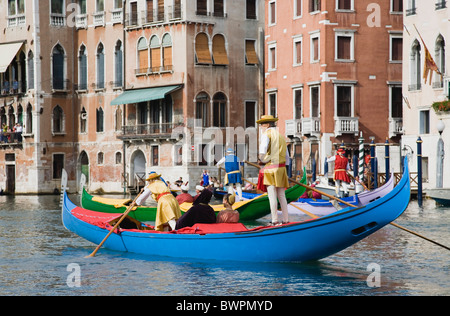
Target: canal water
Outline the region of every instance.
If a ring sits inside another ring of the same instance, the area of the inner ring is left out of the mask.
[[[0,295],[126,295],[229,296],[244,296],[343,295],[349,296],[356,295],[450,295],[450,251],[441,248],[390,225],[355,245],[335,255],[314,263],[282,263],[278,264],[179,260],[114,252],[101,249],[95,258],[83,258],[95,249],[94,245],[67,231],[62,225],[59,204],[59,196],[0,196]],[[436,207],[432,200],[425,200],[423,209],[412,200],[407,211],[395,222],[450,247],[450,208]],[[71,196],[72,200],[79,205],[79,196]],[[261,224],[269,219],[261,219]],[[305,240],[292,242],[309,242]]]

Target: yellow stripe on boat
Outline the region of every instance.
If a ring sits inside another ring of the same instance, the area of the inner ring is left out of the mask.
[[[113,205],[117,208],[123,207],[132,202],[132,200],[130,199],[117,199],[105,198],[97,196],[93,196],[92,199],[93,201],[98,202],[104,204]]]

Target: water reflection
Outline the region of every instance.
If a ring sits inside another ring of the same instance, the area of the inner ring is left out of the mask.
[[[335,255],[317,262],[307,263],[252,263],[209,261],[193,261],[114,252],[102,249],[95,258],[85,259],[95,246],[67,231],[61,224],[58,196],[22,196],[14,197],[0,196],[0,291],[0,295],[450,295],[449,255],[447,251],[391,226],[386,227],[355,245]],[[445,244],[450,244],[448,229],[450,208],[437,208],[427,200],[421,210],[414,201],[397,223]],[[68,275],[67,265],[71,263],[78,263],[81,269],[81,288],[69,288],[66,283]],[[366,267],[371,263],[377,263],[381,268],[381,288],[369,288],[366,281],[369,274]],[[80,199],[72,197],[76,203]]]

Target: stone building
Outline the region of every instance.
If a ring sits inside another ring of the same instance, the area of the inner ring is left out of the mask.
[[[440,110],[438,104],[434,110],[433,103],[447,101],[450,95],[449,86],[450,76],[448,70],[450,59],[448,44],[450,40],[450,10],[446,1],[436,0],[434,1],[405,1],[404,24],[405,25],[403,59],[403,92],[405,100],[403,117],[404,121],[404,135],[402,139],[402,146],[405,154],[414,154],[411,162],[412,172],[417,172],[417,141],[420,136],[422,143],[422,161],[423,189],[437,188],[437,167],[440,156],[438,152],[438,141],[440,137],[437,124],[442,121],[445,127],[442,133],[444,144],[443,171],[441,170],[442,185],[446,188],[450,187],[450,179],[447,172],[450,162],[449,158],[450,146],[450,105]],[[427,54],[426,49],[436,65],[439,73],[431,70],[426,73],[425,62]]]
[[[161,172],[167,180],[174,181],[180,177],[194,185],[200,179],[200,169],[210,169],[217,173],[214,162],[220,159],[226,146],[233,146],[246,159],[256,143],[255,121],[263,109],[264,2],[256,0],[240,1],[210,0],[196,1],[195,5],[185,0],[90,1],[48,0],[11,0],[1,2],[0,33],[0,114],[1,122],[11,127],[19,122],[23,128],[22,134],[6,129],[0,144],[0,187],[11,193],[50,193],[59,187],[62,167],[68,171],[70,189],[76,191],[82,173],[86,175],[88,188],[93,191],[122,192],[127,188],[142,184],[142,180],[150,170]]]

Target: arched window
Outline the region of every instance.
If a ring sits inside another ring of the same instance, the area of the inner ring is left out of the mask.
[[[103,132],[104,130],[104,113],[102,108],[98,108],[96,112],[96,131],[99,132]]]
[[[115,115],[115,130],[116,132],[120,132],[122,129],[122,111],[120,107],[119,106],[116,110]]]
[[[64,90],[65,88],[65,52],[63,48],[60,44],[58,44],[53,48],[52,55],[52,75],[53,77],[52,86],[54,90]]]
[[[148,47],[146,38],[143,37],[139,39],[138,44],[138,64],[136,72],[136,74],[147,73],[148,67]]]
[[[97,163],[98,165],[102,165],[104,162],[104,154],[103,152],[99,152],[97,156]]]
[[[159,38],[155,35],[153,35],[150,40],[150,50],[151,68],[152,72],[160,72],[161,68],[161,50]]]
[[[86,133],[87,131],[87,113],[85,108],[83,107],[80,114],[80,133]]]
[[[53,110],[52,115],[52,130],[54,134],[63,133],[64,131],[64,113],[62,109],[58,104]]]
[[[8,110],[8,117],[9,129],[11,129],[12,130],[16,122],[15,117],[15,111],[13,106],[11,105]]]
[[[33,118],[32,109],[32,105],[29,103],[26,110],[26,121],[25,128],[26,134],[31,134],[33,131]]]
[[[421,86],[421,48],[419,43],[418,40],[415,40],[412,45],[411,49],[410,60],[410,81],[409,90],[420,90]]]
[[[437,38],[435,46],[435,61],[439,71],[443,74],[445,74],[445,66],[446,68],[445,61],[445,41],[441,34]],[[440,88],[438,87],[443,87],[442,76],[438,74],[437,73],[433,85],[433,87]]]
[[[116,152],[115,157],[115,163],[117,164],[121,164],[122,162],[122,153],[120,152]]]
[[[216,127],[226,127],[227,125],[227,98],[224,93],[219,92],[214,95],[213,100],[213,126]]]
[[[197,59],[194,61],[198,64],[212,64],[212,60],[209,47],[209,40],[207,34],[203,33],[199,33],[196,37],[195,42],[195,58]]]
[[[27,79],[28,85],[28,89],[34,89],[34,55],[32,51],[30,50],[28,54],[27,61],[28,81]]]
[[[102,43],[101,42],[98,46],[97,51],[97,89],[104,89],[105,87],[105,64],[104,47]]]
[[[214,64],[219,65],[228,65],[229,63],[227,55],[225,40],[224,36],[220,34],[218,34],[214,36],[213,41],[213,54]]]
[[[163,53],[163,68],[165,71],[169,71],[173,69],[172,54],[172,39],[170,35],[171,34],[165,34],[163,37],[162,41]]]
[[[195,115],[196,119],[196,126],[209,127],[210,123],[209,115],[210,109],[210,98],[208,94],[204,92],[202,92],[197,95],[196,100],[196,111]]]
[[[115,47],[115,75],[114,86],[117,87],[123,87],[123,60],[122,41],[118,40]]]
[[[79,75],[78,90],[87,90],[87,79],[88,75],[87,74],[87,61],[86,46],[82,45],[79,50],[79,57],[78,55],[79,61]]]

